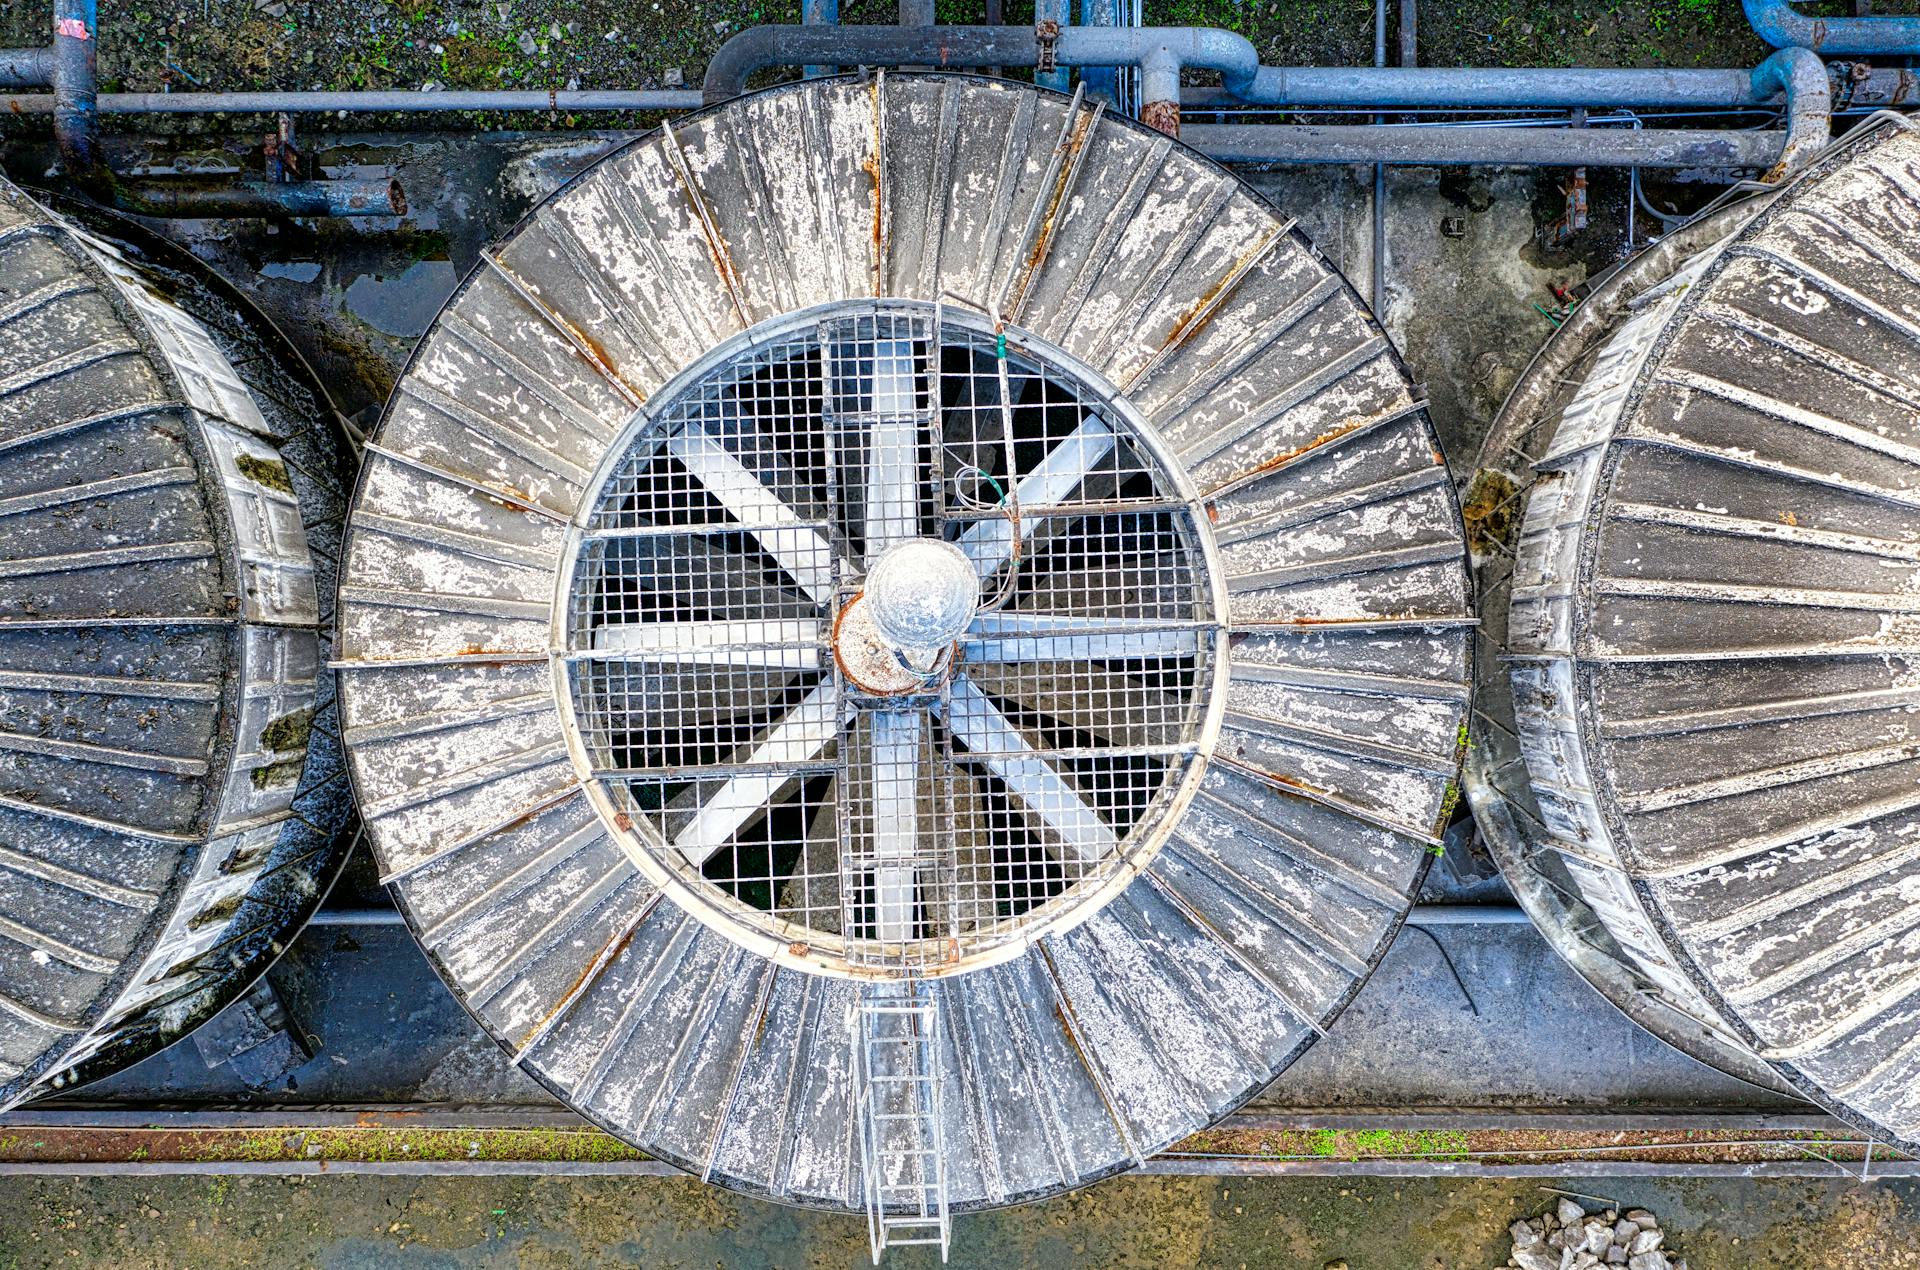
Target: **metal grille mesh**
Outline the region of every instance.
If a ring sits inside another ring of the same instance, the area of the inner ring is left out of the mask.
[[[768,934],[860,966],[934,971],[1017,937],[1141,862],[1166,834],[1165,804],[1202,754],[1207,691],[1221,634],[1193,509],[1114,405],[1034,350],[917,305],[865,305],[743,349],[643,415],[579,533],[567,624],[570,691],[588,762],[635,844],[689,884],[687,893]],[[866,572],[887,548],[919,537],[953,542],[976,566],[983,599],[968,632],[942,665],[903,690],[875,691],[837,655],[836,631]]]

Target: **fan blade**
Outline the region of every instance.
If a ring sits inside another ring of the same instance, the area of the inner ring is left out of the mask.
[[[883,942],[904,942],[913,938],[919,881],[915,858],[918,845],[918,794],[923,716],[918,710],[906,712],[876,712],[871,715],[872,816],[872,843],[876,937]]]
[[[1006,716],[964,676],[952,680],[947,701],[940,707],[947,726],[975,757],[984,762],[1028,807],[1058,833],[1081,862],[1092,863],[1115,849],[1119,843],[1113,830],[1083,798],[1038,754]]]
[[[867,433],[867,474],[864,509],[864,540],[868,566],[890,547],[919,535],[920,443],[922,425],[915,408],[919,377],[914,341],[905,339],[876,340],[873,353],[871,408],[874,416]]]
[[[1088,417],[1046,455],[1042,462],[1018,481],[1015,487],[1015,502],[1022,507],[1048,508],[1062,504],[1112,450],[1116,441],[1113,431],[1097,417]],[[992,576],[1013,554],[1014,531],[1011,519],[995,518],[976,522],[960,538],[958,544],[974,563],[983,579]],[[1030,539],[1039,520],[1023,518],[1020,528],[1022,542]]]
[[[817,529],[803,523],[798,513],[752,474],[715,438],[702,427],[690,424],[666,440],[665,447],[801,587],[812,600],[823,601],[831,595],[834,585],[833,552],[827,540]]]
[[[1198,655],[1202,628],[1154,619],[1024,613],[1016,611],[1000,611],[978,615],[961,643],[963,659],[970,662],[1013,663],[1056,661],[1094,661]]]
[[[570,654],[570,659],[622,660],[688,664],[719,664],[757,668],[814,669],[820,665],[821,622],[810,619],[640,623],[607,625],[593,631],[593,649]]]
[[[840,704],[836,685],[830,680],[820,684],[790,712],[752,752],[743,766],[769,768],[763,772],[742,772],[729,778],[706,802],[676,837],[674,846],[697,868],[768,804],[795,775],[779,765],[806,763],[817,756],[839,731]]]

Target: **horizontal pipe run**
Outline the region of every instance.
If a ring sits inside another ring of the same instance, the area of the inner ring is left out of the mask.
[[[1264,105],[1273,107],[1477,109],[1674,108],[1737,110],[1780,105],[1781,89],[1756,90],[1750,71],[1706,69],[1305,68],[1261,67],[1249,92],[1239,96],[1222,90],[1188,89],[1184,97],[1189,108],[1210,104]],[[1920,101],[1920,75],[1907,69],[1872,69],[1864,79],[1850,81],[1850,103],[1860,105],[1901,105]],[[1828,92],[1839,92],[1840,69],[1834,70]]]
[[[215,184],[204,178],[118,178],[113,202],[120,208],[141,215],[180,219],[405,216],[407,205],[399,182],[390,179],[281,182],[246,180]]]
[[[1920,15],[1881,15],[1852,17],[1816,18],[1797,12],[1787,0],[1743,0],[1748,23],[1761,38],[1778,49],[1801,48],[1830,55],[1920,56]]]
[[[1205,28],[1120,28],[1074,27],[1061,31],[1055,50],[1061,66],[1136,66],[1152,77],[1193,68],[1219,71],[1228,94],[1246,104],[1399,109],[1681,107],[1731,109],[1773,104],[1785,99],[1780,87],[1756,88],[1749,71],[1684,69],[1324,68],[1262,67],[1251,45],[1237,34]],[[708,103],[739,95],[755,71],[801,64],[806,58],[835,53],[843,64],[894,66],[911,64],[1033,66],[1040,51],[1031,29],[1011,26],[871,27],[828,28],[768,25],[746,29],[725,43],[710,63],[702,90]],[[1861,104],[1897,104],[1912,97],[1917,85],[1912,72],[1875,70],[1852,88]]]
[[[1031,67],[1038,65],[1040,48],[1033,28],[1018,26],[942,26],[915,28],[892,26],[834,27],[774,24],[751,27],[729,38],[709,61],[701,93],[708,104],[724,101],[744,93],[749,76],[762,69],[820,64],[887,66],[923,65],[939,69],[982,66]],[[1062,45],[1072,29],[1062,32]]]
[[[51,81],[53,53],[51,47],[28,49],[0,49],[0,88],[11,89],[47,87]]]
[[[1634,130],[1444,126],[1418,128],[1241,124],[1196,125],[1183,127],[1181,139],[1202,153],[1224,163],[1275,164],[1506,165],[1560,167],[1599,166],[1677,169],[1772,169],[1782,158],[1783,138],[1780,132],[1709,130]]]
[[[586,111],[592,110],[685,112],[702,106],[702,94],[697,90],[523,91],[450,91],[101,93],[97,97],[99,114],[125,115],[156,113],[195,114],[222,113],[388,113]],[[52,113],[53,97],[42,94],[25,94],[0,99],[0,113],[27,114]]]
[[[1457,69],[1377,69],[1267,68],[1286,78],[1273,101],[1251,102],[1217,88],[1183,87],[1180,100],[1188,111],[1242,107],[1407,110],[1663,108],[1736,110],[1779,107],[1779,93],[1755,94],[1747,70],[1634,71],[1630,70],[1556,71]],[[580,90],[548,93],[523,90],[101,93],[97,108],[102,115],[252,113],[403,113],[599,111],[688,112],[704,104],[701,89],[681,90]],[[1847,91],[1850,106],[1871,107],[1920,104],[1920,71],[1876,68]],[[0,98],[0,114],[46,114],[54,108],[50,94],[23,93]],[[15,87],[0,76],[0,89]]]

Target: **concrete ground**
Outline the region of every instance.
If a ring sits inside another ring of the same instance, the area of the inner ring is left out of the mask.
[[[588,1267],[856,1267],[868,1264],[864,1223],[856,1218],[809,1213],[738,1198],[688,1179],[330,1176],[309,1178],[201,1177],[0,1180],[0,1270],[65,1266],[323,1268],[327,1270]],[[1531,1181],[1293,1178],[1235,1178],[1121,1177],[1061,1200],[966,1218],[957,1224],[950,1264],[956,1267],[1272,1267],[1282,1270],[1489,1270],[1506,1264],[1508,1224],[1551,1207],[1557,1197]],[[1900,1181],[1865,1186],[1838,1176],[1830,1180],[1702,1181],[1579,1179],[1553,1185],[1660,1215],[1669,1243],[1696,1270],[1895,1270],[1920,1264],[1920,1182]],[[896,1249],[887,1255],[894,1270],[938,1264],[924,1249]]]

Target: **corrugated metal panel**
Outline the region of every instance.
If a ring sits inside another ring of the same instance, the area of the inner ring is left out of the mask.
[[[1653,285],[1583,361],[1580,387],[1542,433],[1517,541],[1507,636],[1513,725],[1539,820],[1527,837],[1563,857],[1559,871],[1610,935],[1620,959],[1675,1008],[1771,1064],[1797,1087],[1910,1148],[1920,1133],[1920,938],[1913,898],[1920,890],[1920,739],[1912,732],[1913,568],[1920,555],[1913,435],[1920,395],[1920,133],[1879,122]]]
[[[542,206],[467,280],[418,349],[372,445],[353,513],[342,590],[343,697],[351,768],[377,856],[449,984],[528,1070],[611,1130],[716,1182],[792,1202],[860,1209],[865,1184],[854,1010],[861,964],[821,953],[847,934],[838,904],[780,901],[835,916],[776,940],[767,922],[669,855],[643,823],[678,804],[615,805],[589,741],[569,734],[572,551],[603,504],[601,488],[637,435],[695,475],[677,539],[644,515],[624,528],[655,577],[696,578],[706,598],[676,636],[749,590],[783,606],[752,619],[755,639],[820,639],[840,574],[814,586],[793,545],[843,513],[804,473],[803,391],[783,389],[776,423],[714,412],[700,445],[655,427],[724,358],[773,358],[806,322],[867,314],[982,331],[991,374],[996,316],[1011,346],[1108,404],[1106,422],[1168,487],[1205,564],[1155,594],[1203,583],[1196,622],[1223,652],[1219,678],[1191,691],[1210,723],[1194,779],[1164,788],[1174,810],[1092,901],[1048,900],[1020,943],[930,966],[929,1003],[950,1200],[960,1209],[1038,1197],[1112,1173],[1229,1110],[1284,1069],[1351,997],[1396,930],[1449,810],[1465,714],[1472,624],[1461,532],[1431,428],[1382,332],[1317,251],[1229,175],[1150,131],[1020,85],[940,74],[790,85],[714,108],[600,162]],[[1102,574],[1066,567],[962,641],[984,659],[1009,638],[1053,639],[1033,623],[1106,614]],[[979,774],[969,797],[1046,802],[1063,782],[1037,763]],[[1072,712],[1074,691],[986,664],[977,682],[1029,709]],[[1043,531],[1027,550],[1070,562],[1097,534]],[[1027,446],[995,478],[1043,488],[1044,446]],[[753,562],[693,539],[750,520]],[[1029,726],[1012,706],[1007,729],[949,720],[963,749]],[[1073,516],[1098,517],[1085,474],[1059,497]],[[1099,725],[1139,741],[1146,723],[1136,714]],[[857,727],[843,748],[887,745]],[[767,643],[754,665],[790,664]]]
[[[330,421],[317,399],[305,417],[276,402],[271,423],[224,350],[258,351],[268,339],[194,278],[136,262],[112,242],[57,218],[6,185],[0,192],[0,570],[0,1086],[0,1106],[80,1074],[97,1075],[178,1037],[262,971],[340,865],[346,809],[331,732],[332,693],[322,668],[332,580],[329,543],[309,544],[306,528],[343,502]],[[271,373],[284,363],[268,354],[254,373]],[[281,395],[298,402],[307,389],[291,383]]]

